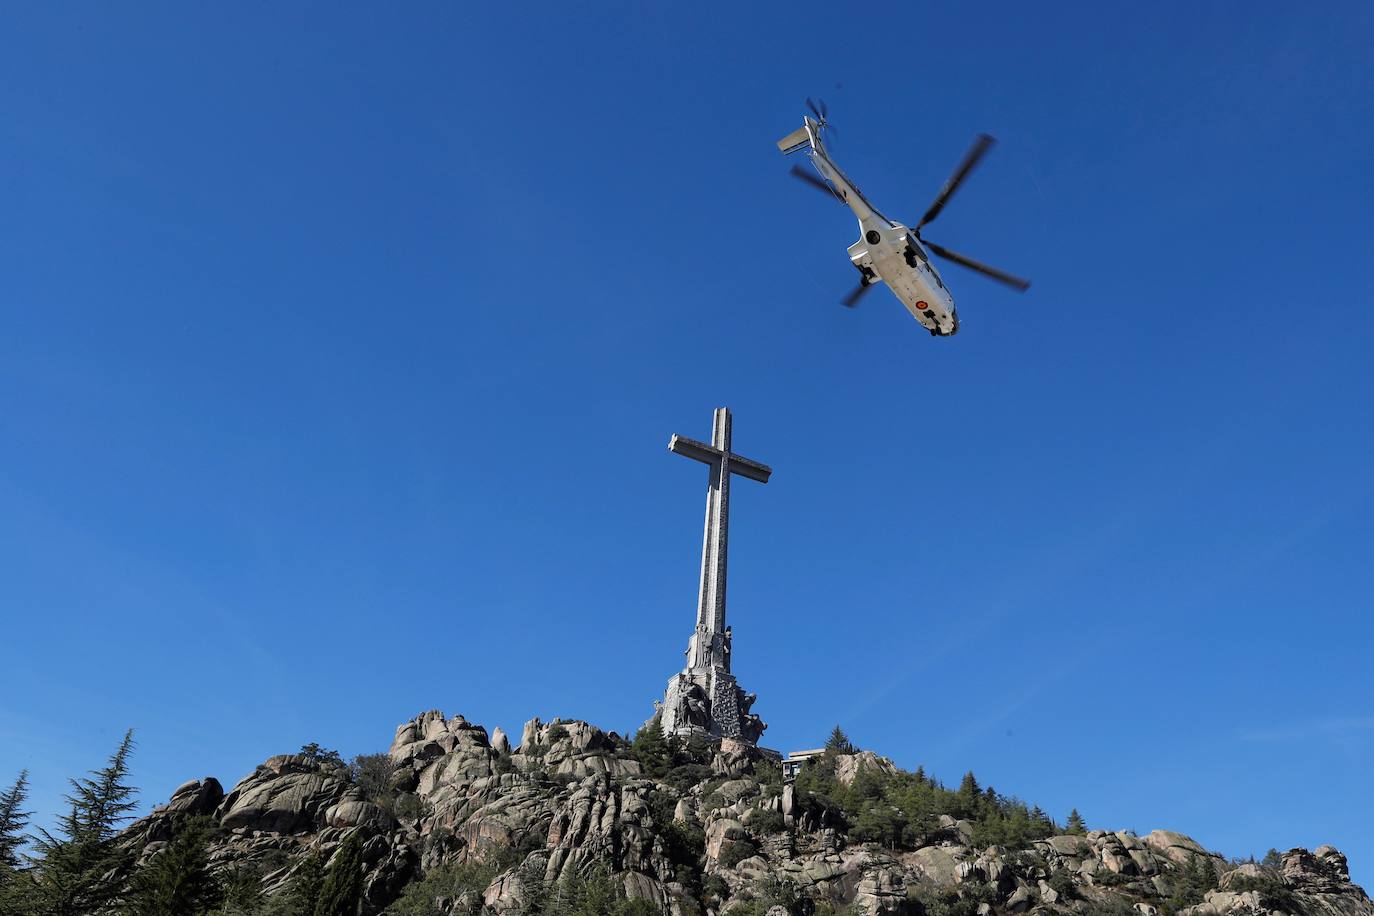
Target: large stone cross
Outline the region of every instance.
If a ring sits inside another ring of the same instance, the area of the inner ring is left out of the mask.
[[[706,508],[697,622],[697,634],[689,651],[689,668],[720,666],[729,671],[728,640],[721,639],[725,634],[725,618],[730,478],[736,474],[766,484],[772,472],[768,466],[733,453],[731,449],[731,416],[728,408],[717,408],[714,413],[712,441],[710,445],[675,434],[670,438],[669,451],[706,463],[710,470]]]

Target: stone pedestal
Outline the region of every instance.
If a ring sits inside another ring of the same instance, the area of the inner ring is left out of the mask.
[[[729,670],[730,630],[720,635],[700,626],[694,634],[687,650],[688,666],[669,680],[663,701],[655,703],[665,735],[687,738],[696,735],[715,738],[727,737],[756,744],[766,727],[760,717],[749,712],[757,697],[744,691]]]

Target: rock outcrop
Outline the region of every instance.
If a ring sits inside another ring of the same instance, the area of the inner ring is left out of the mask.
[[[800,787],[782,782],[776,758],[744,740],[710,741],[698,759],[652,779],[624,739],[581,721],[528,722],[515,749],[505,733],[430,711],[400,726],[388,751],[386,785],[367,794],[349,769],[327,755],[294,754],[271,757],[227,792],[211,777],[188,782],[121,837],[141,864],[150,861],[188,817],[208,818],[218,827],[210,859],[215,868],[251,867],[259,871],[268,894],[280,892],[309,853],[327,859],[347,836],[360,834],[366,871],[364,914],[382,914],[419,876],[450,865],[486,864],[494,877],[482,886],[439,899],[435,911],[456,916],[517,916],[554,882],[604,871],[629,895],[674,916],[711,916],[755,900],[763,912],[804,916],[825,905],[868,914],[981,913],[1133,913],[1150,916],[1169,908],[1193,916],[1276,914],[1338,916],[1374,916],[1374,903],[1350,879],[1345,857],[1332,847],[1289,850],[1278,869],[1232,864],[1189,837],[1162,829],[1140,836],[1124,831],[1042,837],[1019,849],[975,845],[975,824],[943,814],[922,834],[899,844],[868,839]],[[869,751],[834,757],[835,784],[851,788],[863,772],[882,779],[898,773],[892,762]],[[1180,887],[1201,880],[1209,887],[1180,904]]]

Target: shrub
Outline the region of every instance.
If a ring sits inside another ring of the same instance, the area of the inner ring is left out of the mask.
[[[399,793],[392,803],[392,812],[397,818],[411,820],[428,816],[431,812],[431,805],[414,793]]]
[[[406,886],[398,900],[386,909],[390,916],[429,916],[436,913],[434,902],[436,898],[445,897],[456,899],[466,892],[480,895],[496,876],[498,872],[494,865],[477,862],[468,862],[460,865],[450,864],[432,870],[419,879]]]
[[[749,824],[749,828],[761,834],[774,834],[783,832],[786,828],[784,817],[780,811],[770,808],[758,810],[751,818]]]
[[[1061,900],[1066,901],[1079,896],[1077,886],[1068,872],[1060,870],[1052,873],[1047,880],[1047,884],[1060,895]]]
[[[1267,873],[1260,877],[1240,876],[1233,879],[1229,882],[1228,890],[1237,893],[1252,891],[1258,892],[1268,908],[1288,912],[1298,912],[1300,905],[1292,891],[1277,874]]]
[[[673,766],[663,780],[680,792],[684,792],[711,776],[712,772],[710,766],[694,763],[687,763]]]
[[[721,866],[728,868],[732,868],[742,861],[758,854],[760,850],[759,845],[747,838],[742,838],[725,847],[722,851],[718,860]]]

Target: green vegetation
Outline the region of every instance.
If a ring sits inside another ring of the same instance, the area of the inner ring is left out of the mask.
[[[659,714],[658,714],[636,734],[632,744],[632,753],[641,765],[645,774],[653,778],[660,779],[666,776],[673,761],[673,750],[663,731]]]
[[[596,867],[586,874],[573,873],[552,884],[543,884],[537,897],[527,911],[545,916],[657,916],[659,909],[647,901],[627,898],[622,882],[616,880],[605,867]]]
[[[583,873],[570,873],[557,882],[544,882],[539,868],[522,869],[520,875],[527,899],[521,913],[531,916],[657,916],[659,909],[646,901],[628,899],[622,883],[602,866]],[[432,870],[422,878],[409,884],[398,900],[386,909],[389,916],[441,916],[444,912],[434,903],[438,899],[478,901],[487,886],[511,864],[507,859],[498,864],[480,863],[448,864]]]
[[[1070,810],[1065,827],[1065,833],[1075,835],[1086,835],[1087,831],[1086,824],[1076,808]]]
[[[59,818],[56,835],[41,828],[33,839],[33,855],[28,857],[29,866],[11,898],[18,911],[33,916],[77,916],[97,912],[115,904],[123,894],[123,876],[131,865],[128,854],[116,846],[115,839],[121,825],[131,817],[136,789],[128,784],[128,760],[133,748],[133,734],[129,730],[105,767],[92,773],[87,778],[71,780],[72,793],[64,797],[70,810]]]
[[[29,813],[21,809],[27,800],[28,788],[28,772],[22,770],[11,788],[0,794],[0,882],[4,882],[21,865],[18,851],[24,840],[24,831],[28,823]]]
[[[748,825],[750,830],[760,834],[774,834],[781,833],[786,829],[783,814],[778,810],[771,808],[758,810],[751,818]]]
[[[224,870],[219,877],[224,902],[221,912],[224,916],[257,916],[266,903],[266,899],[263,885],[263,869],[253,863],[237,863]]]
[[[357,831],[349,834],[334,854],[325,875],[313,916],[357,916],[363,885],[362,843]]]
[[[338,751],[324,748],[314,741],[300,747],[299,755],[308,757],[322,764],[336,766],[341,768],[345,765]]]
[[[358,754],[348,766],[349,776],[352,782],[362,790],[367,800],[390,810],[397,793],[389,783],[397,766],[386,753]]]
[[[320,900],[320,893],[324,888],[324,862],[318,853],[311,853],[302,860],[291,875],[291,879],[282,895],[288,916],[315,916],[315,903]]]
[[[435,899],[445,897],[456,901],[468,895],[469,899],[477,899],[500,871],[495,863],[470,862],[461,864],[450,864],[433,869],[420,879],[409,884],[396,902],[387,909],[390,916],[441,916],[442,911],[435,906]]]
[[[225,890],[209,869],[207,849],[211,825],[206,818],[194,818],[183,823],[165,849],[158,853],[149,864],[134,875],[125,912],[133,916],[191,916],[216,908],[225,897]]]
[[[749,899],[731,901],[724,911],[727,916],[764,916],[773,906],[781,906],[790,913],[806,912],[810,909],[807,898],[793,881],[775,876],[769,876],[761,881],[755,888],[755,896]],[[827,909],[828,904],[824,904],[814,912],[819,916],[828,913],[835,914],[857,912],[857,908],[850,910]]]
[[[1228,890],[1237,893],[1251,891],[1258,892],[1268,908],[1285,912],[1296,912],[1300,905],[1292,890],[1284,882],[1277,871],[1268,867],[1264,867],[1262,876],[1237,876],[1230,880]]]
[[[926,776],[923,771],[887,773],[862,766],[848,787],[835,778],[836,752],[828,752],[807,762],[796,779],[799,806],[816,826],[835,827],[846,832],[852,841],[879,843],[893,850],[917,848],[932,840],[940,829],[940,815],[969,820],[972,827],[972,846],[983,847],[997,844],[1019,849],[1058,832],[1058,827],[1040,808],[1031,808],[1013,796],[1000,796],[994,789],[981,787],[973,773],[966,773],[954,792]],[[848,742],[838,728],[831,740],[839,747]]]
[[[19,852],[25,839],[24,831],[28,823],[29,813],[23,810],[28,791],[27,771],[22,771],[10,788],[0,795],[0,914],[6,916],[22,912],[22,895],[26,886],[26,877],[20,869],[21,861]]]
[[[705,854],[705,837],[703,829],[695,823],[677,822],[672,818],[677,799],[670,794],[654,790],[648,799],[653,819],[662,839],[666,856],[673,867],[673,878],[693,891],[699,887],[702,862]]]
[[[826,752],[832,755],[856,753],[856,749],[838,724],[836,724],[825,745]]]
[[[726,868],[732,868],[744,860],[760,853],[760,846],[752,840],[747,838],[743,838],[735,841],[722,849],[718,860],[720,865]]]
[[[980,903],[996,903],[996,893],[989,885],[969,885],[957,890],[943,890],[925,885],[916,885],[908,888],[908,898],[919,906],[919,911],[928,916],[976,916]]]
[[[1170,910],[1176,912],[1186,907],[1195,905],[1202,902],[1206,892],[1218,888],[1218,875],[1210,858],[1202,855],[1193,855],[1186,864],[1175,870],[1171,877],[1174,892],[1167,903]]]

